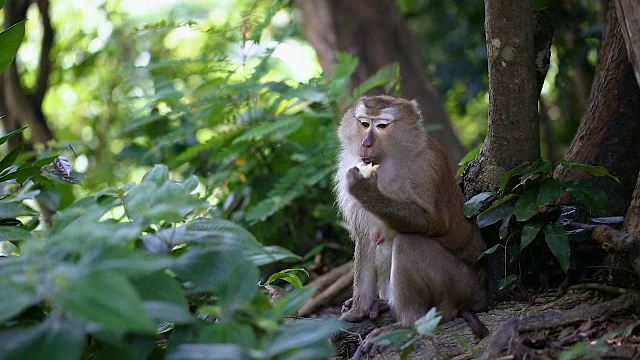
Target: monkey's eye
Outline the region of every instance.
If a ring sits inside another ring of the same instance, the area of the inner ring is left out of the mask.
[[[365,128],[368,128],[370,125],[369,121],[367,120],[359,120],[361,125]]]
[[[389,124],[390,123],[386,120],[380,120],[376,122],[376,128],[380,129],[381,130],[386,129]]]

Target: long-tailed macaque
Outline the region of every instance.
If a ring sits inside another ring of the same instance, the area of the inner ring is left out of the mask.
[[[370,339],[391,327],[409,327],[434,305],[446,321],[461,316],[466,319],[477,336],[484,336],[489,332],[473,313],[486,308],[486,271],[477,261],[485,246],[476,225],[462,215],[463,196],[455,181],[442,148],[424,130],[422,117],[416,102],[382,95],[359,98],[343,117],[338,130],[341,148],[336,179],[337,204],[347,223],[351,237],[355,244],[353,297],[345,302],[341,319],[351,322],[377,317],[380,312],[391,308],[398,322],[394,325],[377,329],[368,336],[361,348],[365,351],[377,352],[383,350],[371,343]],[[367,177],[363,176],[357,166],[361,162],[379,166]]]

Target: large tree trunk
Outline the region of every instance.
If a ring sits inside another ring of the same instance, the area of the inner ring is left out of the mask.
[[[640,2],[632,0],[614,0],[617,14],[625,41],[629,59],[633,66],[636,79],[640,86]]]
[[[38,69],[37,80],[34,88],[30,92],[22,85],[15,60],[0,77],[0,110],[4,116],[2,122],[5,131],[10,131],[22,126],[29,126],[32,136],[32,141],[38,143],[45,143],[53,138],[52,132],[48,126],[42,108],[42,103],[48,87],[48,79],[50,72],[50,53],[53,43],[54,33],[49,16],[49,4],[47,0],[36,0],[35,2],[40,12],[43,29],[43,36],[41,44],[41,51]],[[12,0],[5,3],[5,27],[9,26],[25,19],[27,11],[32,2],[27,0]]]
[[[521,0],[485,0],[485,25],[488,56],[489,86],[489,129],[483,146],[477,157],[467,168],[464,175],[464,192],[468,196],[495,188],[504,172],[527,161],[533,162],[540,157],[540,135],[537,106],[539,94],[536,78],[533,14],[529,1]]]
[[[355,85],[362,82],[383,67],[395,62],[399,64],[401,76],[401,89],[403,97],[416,99],[420,105],[427,125],[433,125],[435,129],[432,134],[444,148],[453,166],[462,158],[464,151],[450,125],[448,116],[444,110],[440,97],[432,83],[414,36],[409,29],[394,0],[297,0],[296,4],[303,14],[303,25],[309,41],[316,50],[324,71],[331,72],[338,51],[347,52],[359,58],[360,62],[354,78]]]
[[[623,215],[628,208],[636,179],[640,170],[640,147],[637,143],[640,136],[640,90],[633,74],[633,68],[629,60],[615,9],[611,8],[607,19],[589,104],[579,129],[565,157],[568,161],[604,166],[621,180],[617,183],[608,178],[597,178],[585,177],[584,181],[590,182],[603,189],[608,195],[610,206],[609,214]],[[563,181],[575,180],[586,176],[579,171],[557,168],[554,176]]]

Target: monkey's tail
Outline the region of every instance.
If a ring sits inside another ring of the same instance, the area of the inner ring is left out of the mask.
[[[461,313],[461,315],[471,328],[474,335],[479,338],[483,338],[489,335],[489,330],[475,314],[468,310],[466,310]]]

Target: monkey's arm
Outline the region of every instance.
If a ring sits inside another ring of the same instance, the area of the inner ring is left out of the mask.
[[[377,185],[377,173],[373,172],[370,178],[364,178],[355,166],[349,170],[347,174],[348,186],[349,192],[359,201],[364,208],[375,215],[389,227],[399,232],[408,233],[420,233],[432,236],[440,236],[445,235],[448,231],[448,222],[445,216],[441,214],[432,214],[428,210],[413,202],[396,200],[389,197],[380,192]]]

